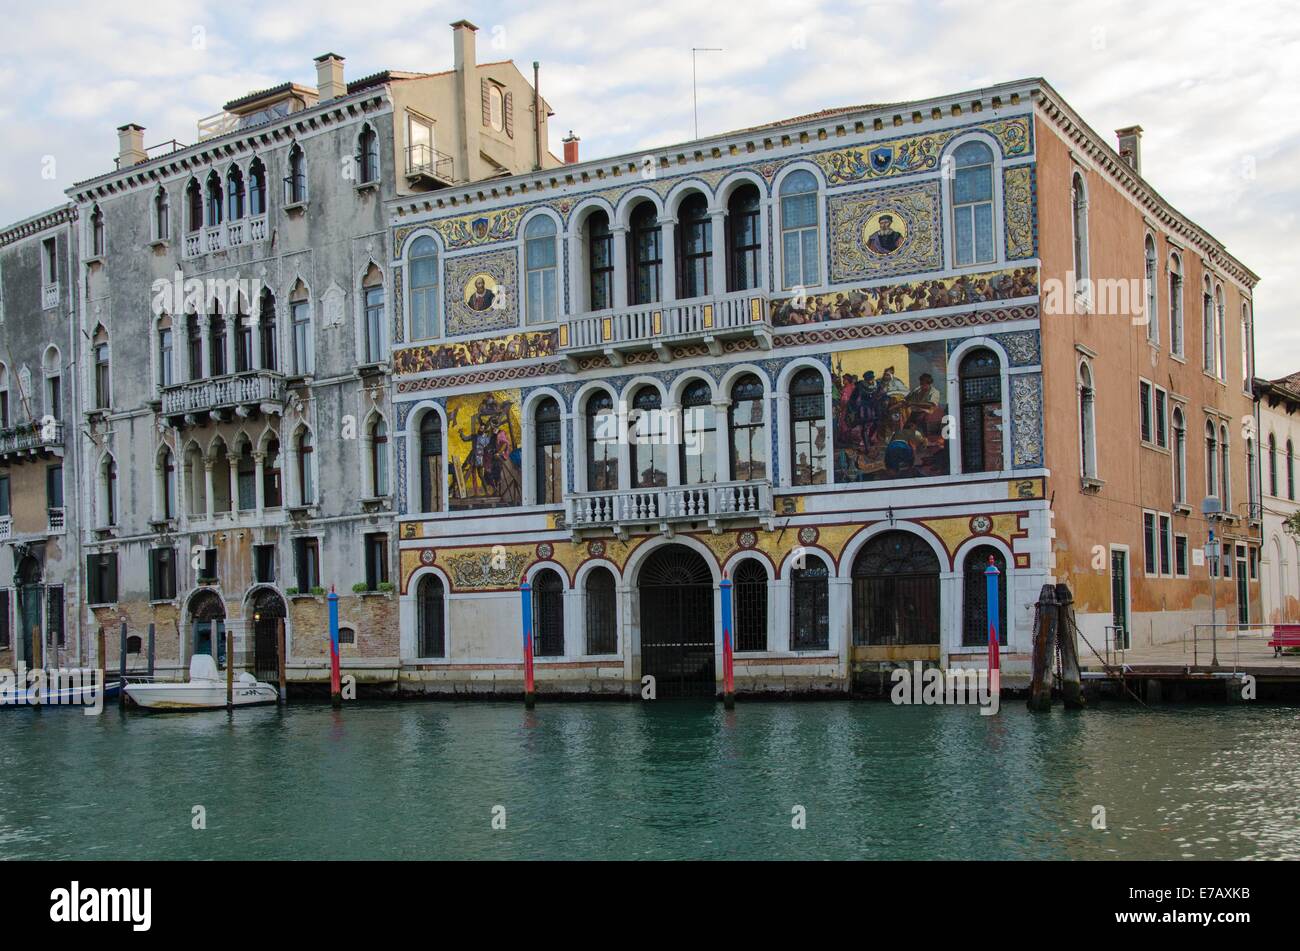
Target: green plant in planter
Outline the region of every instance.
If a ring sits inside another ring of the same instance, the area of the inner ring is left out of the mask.
[[[299,594],[299,589],[295,586],[290,586],[285,589],[286,595],[291,596],[295,596]]]
[[[389,593],[393,592],[395,589],[393,582],[384,581],[379,583],[378,588],[379,592]]]
[[[315,586],[311,588],[311,595],[319,597],[324,596],[326,592],[324,588],[319,586]]]
[[[357,582],[352,586],[352,590],[354,593],[361,594],[366,593],[369,589],[365,582]]]

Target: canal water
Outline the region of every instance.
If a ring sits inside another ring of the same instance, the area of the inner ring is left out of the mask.
[[[990,718],[971,707],[907,707],[861,702],[748,703],[729,713],[718,704],[544,703],[531,713],[514,703],[361,703],[337,712],[321,704],[182,715],[121,714],[114,708],[95,718],[67,709],[0,711],[0,858],[173,859],[373,858],[892,859],[1300,858],[1300,711],[1284,707],[1105,707],[1084,712],[1031,715],[1017,701]],[[203,807],[206,829],[194,830],[195,807]],[[1104,808],[1105,829],[1094,829],[1096,807]]]

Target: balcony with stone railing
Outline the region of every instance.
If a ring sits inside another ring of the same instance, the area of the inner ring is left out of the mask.
[[[47,526],[49,534],[63,534],[65,531],[65,509],[62,507],[53,507],[47,509]]]
[[[286,398],[286,385],[282,374],[265,370],[255,370],[208,379],[182,382],[163,388],[160,411],[176,426],[193,426],[212,418],[220,419],[243,418],[261,414],[276,414],[281,412]]]
[[[38,421],[0,430],[0,462],[10,464],[36,458],[43,458],[54,455],[62,455],[64,444],[64,428],[61,422],[51,420],[44,422]]]
[[[604,355],[615,366],[624,365],[626,353],[653,350],[663,363],[672,359],[672,347],[703,343],[715,357],[722,353],[722,341],[733,338],[754,338],[765,350],[771,346],[771,329],[767,296],[751,291],[723,295],[624,307],[576,315],[562,322],[559,329],[558,351],[570,362],[570,369],[577,369],[577,358]]]
[[[59,301],[60,291],[60,285],[56,282],[42,286],[42,309],[51,309],[57,307]]]
[[[8,540],[11,536],[12,532],[12,518],[9,516],[0,516],[0,541]]]
[[[567,525],[574,534],[590,529],[605,529],[624,536],[630,528],[658,527],[661,532],[670,532],[677,528],[705,528],[718,533],[728,524],[770,524],[774,513],[771,482],[760,480],[640,489],[622,489],[572,494],[565,499]]]
[[[195,257],[205,254],[218,252],[267,240],[269,232],[267,214],[227,221],[219,225],[206,227],[199,231],[192,231],[185,236],[183,245],[185,257]]]

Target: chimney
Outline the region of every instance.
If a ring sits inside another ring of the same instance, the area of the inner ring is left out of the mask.
[[[315,58],[317,74],[318,99],[321,103],[345,96],[347,91],[344,76],[344,58],[334,53],[325,53]]]
[[[477,72],[476,55],[476,25],[463,19],[451,23],[453,34],[455,84],[458,104],[455,112],[459,145],[455,159],[455,176],[462,181],[476,179],[476,163],[480,162],[479,155],[479,134],[483,119],[483,92]]]
[[[577,164],[579,161],[579,145],[580,139],[570,130],[568,136],[562,140],[564,151],[564,163],[567,165]]]
[[[1136,125],[1115,130],[1118,138],[1118,150],[1120,155],[1134,170],[1137,174],[1141,175],[1141,138],[1143,130],[1141,126]]]
[[[129,123],[118,128],[119,142],[119,150],[118,167],[123,168],[132,166],[146,160],[148,156],[143,144],[144,128],[134,123]]]

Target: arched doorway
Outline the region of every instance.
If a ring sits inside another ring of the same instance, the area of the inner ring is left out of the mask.
[[[44,666],[44,639],[41,626],[43,586],[41,564],[35,556],[27,554],[19,560],[16,572],[17,592],[18,597],[17,612],[21,633],[22,654],[20,660],[32,667]]]
[[[979,545],[969,551],[963,562],[963,598],[962,645],[973,647],[986,647],[988,643],[988,601],[986,572],[991,557],[999,572],[998,581],[999,644],[1007,646],[1007,591],[1008,583],[1006,559],[998,549],[990,545]]]
[[[640,570],[638,578],[642,674],[655,677],[656,697],[711,696],[715,694],[715,642],[712,574],[702,556],[682,545],[675,544],[663,547],[650,555]]]
[[[197,594],[190,603],[189,610],[191,629],[192,654],[207,654],[214,657],[219,668],[224,666],[226,660],[225,651],[225,634],[224,623],[226,614],[223,601],[214,591],[204,590]]]
[[[930,545],[919,535],[904,531],[887,531],[867,541],[855,558],[852,570],[852,615],[854,644],[871,646],[938,645],[940,641],[939,561]]]
[[[254,656],[253,660],[254,674],[259,681],[278,684],[279,676],[278,645],[278,624],[287,616],[284,601],[274,589],[262,588],[255,592],[252,599],[253,633]]]

